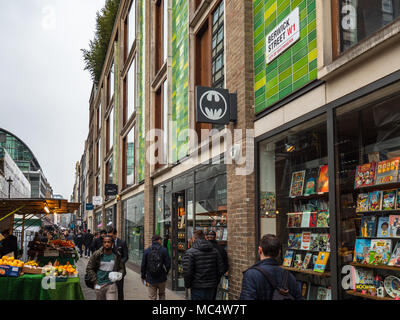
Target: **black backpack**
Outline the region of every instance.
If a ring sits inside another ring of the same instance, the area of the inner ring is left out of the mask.
[[[163,260],[160,252],[162,247],[155,246],[151,246],[150,251],[147,257],[147,270],[150,275],[154,278],[158,278],[161,277],[163,269]]]
[[[285,270],[284,278],[282,283],[280,287],[278,287],[276,282],[274,278],[266,271],[261,268],[257,267],[253,268],[261,272],[270,284],[272,286],[273,292],[272,296],[272,300],[295,300],[293,296],[290,293],[288,287],[287,289],[287,284],[289,275],[289,271]]]

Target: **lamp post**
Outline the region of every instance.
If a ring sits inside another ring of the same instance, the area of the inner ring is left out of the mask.
[[[11,178],[10,176],[8,180],[6,180],[8,183],[9,184],[8,189],[8,198],[10,198],[11,184],[13,181]]]

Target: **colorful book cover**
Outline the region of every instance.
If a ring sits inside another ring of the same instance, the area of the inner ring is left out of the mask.
[[[260,195],[260,209],[263,214],[270,213],[275,213],[276,211],[276,197],[274,192],[261,192]]]
[[[310,246],[311,232],[302,232],[302,237],[301,248],[299,249],[305,250],[309,250]]]
[[[293,240],[294,240],[295,234],[296,233],[289,233],[288,236],[288,240],[287,245],[288,243],[288,248],[291,248]]]
[[[317,290],[317,295],[316,300],[331,300],[331,288],[321,287],[320,285]]]
[[[352,270],[352,289],[360,291],[360,286],[367,285],[372,285],[374,282],[374,273],[372,269],[360,268],[353,267]]]
[[[302,223],[302,212],[295,212],[293,218],[294,216],[294,223],[293,227],[298,228],[300,228]]]
[[[302,233],[296,233],[292,243],[292,248],[295,249],[300,249],[302,238]]]
[[[394,189],[390,190],[384,190],[382,194],[382,210],[395,210],[396,206],[396,197],[397,189]]]
[[[289,197],[303,196],[303,190],[305,175],[305,170],[301,170],[303,171],[297,171],[292,173],[292,177],[290,189]]]
[[[390,258],[392,241],[389,239],[385,240],[381,239],[372,239],[371,242],[370,252],[369,259],[369,264],[378,265],[386,265],[389,261]]]
[[[329,192],[329,182],[328,169],[328,165],[324,165],[320,167],[320,172],[318,180],[318,186],[317,193],[324,193]]]
[[[400,241],[398,241],[391,255],[388,265],[391,266],[400,266]]]
[[[396,209],[399,210],[400,210],[400,187],[398,190],[397,188],[396,201]]]
[[[330,234],[328,233],[322,233],[320,234],[319,235],[318,241],[319,243],[319,250],[321,251],[325,251],[329,252],[330,250]]]
[[[306,196],[311,195],[316,193],[317,189],[317,181],[319,173],[319,168],[311,168],[313,169],[308,169],[306,170],[305,187],[304,195]]]
[[[308,250],[315,251],[319,251],[319,234],[317,233],[311,233],[310,242],[310,249]]]
[[[387,160],[378,162],[377,168],[376,171],[376,175],[375,184],[380,185],[378,184],[394,183],[398,182],[398,181],[398,180],[399,158],[394,158]]]
[[[380,211],[382,206],[382,191],[374,191],[369,193],[368,206],[369,204],[369,211]]]
[[[303,261],[302,268],[300,269],[307,270],[309,268],[312,258],[312,253],[308,252],[305,256],[304,260]]]
[[[356,242],[354,252],[354,262],[359,263],[365,264],[369,262],[369,255],[371,244],[371,239],[356,239]]]
[[[314,269],[314,267],[316,263],[318,256],[318,254],[313,254],[312,259],[312,268],[310,269]]]
[[[380,238],[385,237],[389,237],[389,217],[379,217],[378,221],[377,232],[377,237]]]
[[[329,227],[329,212],[328,210],[318,211],[317,223],[317,227],[321,227],[325,228]]]
[[[304,228],[308,228],[310,224],[310,220],[311,212],[309,211],[304,211],[302,214],[302,218],[301,227]]]
[[[328,252],[319,252],[317,259],[314,266],[314,271],[317,272],[323,273],[325,270],[329,257],[330,253]]]
[[[393,238],[395,238],[400,237],[400,215],[390,215],[389,218],[389,236]]]
[[[359,195],[358,193],[357,201],[356,212],[365,212],[369,211],[369,194],[367,193],[360,193]]]
[[[300,254],[296,254],[295,257],[294,264],[294,268],[301,269],[302,263],[302,255]]]
[[[374,237],[375,233],[376,221],[376,216],[363,216],[361,221],[360,232],[360,236],[363,237],[367,238]]]
[[[317,227],[317,215],[318,217],[317,211],[313,211],[312,213],[311,211],[309,225],[310,228],[314,228]]]
[[[287,250],[284,257],[283,266],[287,267],[291,267],[292,262],[293,258],[294,251],[292,250]]]
[[[287,228],[293,228],[294,226],[294,213],[287,213]]]
[[[371,162],[373,163],[369,163],[357,166],[356,170],[355,179],[355,183],[354,188],[358,188],[373,185],[374,183],[375,174],[376,162]]]

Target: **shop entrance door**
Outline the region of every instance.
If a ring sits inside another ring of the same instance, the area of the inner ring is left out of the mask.
[[[185,191],[181,191],[172,194],[172,252],[172,289],[178,291],[184,291],[185,289],[184,285],[183,270],[183,261],[184,255],[186,248],[186,204],[185,197],[186,199]]]

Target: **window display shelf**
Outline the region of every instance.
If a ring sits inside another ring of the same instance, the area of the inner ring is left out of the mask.
[[[355,291],[349,290],[344,292],[350,295],[364,298],[368,299],[377,300],[385,300],[389,301],[396,300],[390,297],[382,297],[374,296],[366,294],[362,294],[362,293]]]
[[[370,211],[366,211],[356,212],[356,214],[361,214],[359,215],[365,214],[369,214],[386,213],[391,214],[398,213],[396,214],[400,213],[400,209],[395,209],[397,210],[382,210]]]
[[[283,267],[282,265],[281,269],[282,268],[289,271],[301,273],[315,275],[321,277],[330,277],[330,272],[326,272],[322,273],[316,272],[312,270],[304,270],[291,267]]]
[[[377,269],[388,270],[400,272],[400,267],[384,265],[379,265],[365,264],[353,262],[351,262],[350,265],[355,267],[359,267]]]
[[[329,225],[328,227],[287,227],[287,229],[330,229]]]
[[[289,199],[294,200],[306,200],[318,198],[328,198],[329,196],[329,192],[324,192],[326,193],[319,193],[307,195],[297,196],[293,197],[289,197]]]
[[[394,182],[396,183],[391,183],[375,185],[360,187],[354,189],[354,192],[363,192],[376,190],[377,191],[393,189],[400,188],[400,182]]]

